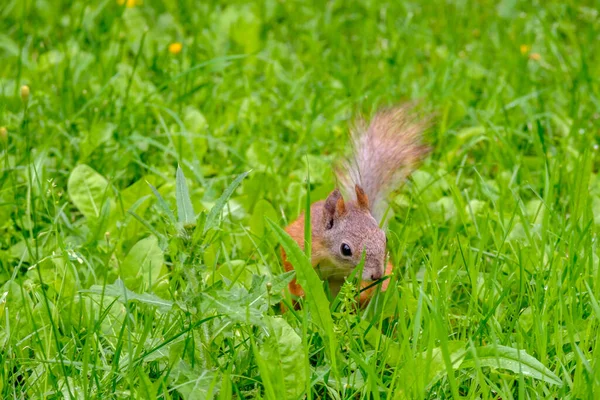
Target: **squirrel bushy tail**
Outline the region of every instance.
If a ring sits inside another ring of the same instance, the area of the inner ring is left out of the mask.
[[[387,194],[400,186],[430,149],[422,143],[422,133],[429,125],[429,118],[420,120],[416,118],[413,104],[403,104],[397,106],[381,110],[372,119],[368,125],[362,117],[357,120],[350,132],[351,143],[353,150],[351,157],[345,160],[336,172],[339,183],[343,191],[349,194],[354,193],[355,184],[360,185],[368,197],[372,215],[380,222]]]

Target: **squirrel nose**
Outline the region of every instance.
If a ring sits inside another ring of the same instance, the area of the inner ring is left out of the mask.
[[[377,280],[381,278],[383,274],[382,275],[382,271],[376,271],[378,272],[373,272],[371,275],[371,279],[373,280]]]

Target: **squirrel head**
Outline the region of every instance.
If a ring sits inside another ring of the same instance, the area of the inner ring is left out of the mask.
[[[351,270],[361,262],[363,249],[365,253],[365,263],[362,276],[362,280],[376,280],[382,277],[385,269],[386,235],[370,212],[368,197],[359,185],[355,185],[356,201],[345,202],[339,190],[334,190],[327,198],[324,204],[322,221],[323,227],[323,244],[327,250],[329,261],[339,267]]]

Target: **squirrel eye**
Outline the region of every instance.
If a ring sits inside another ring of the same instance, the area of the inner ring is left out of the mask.
[[[344,242],[341,246],[341,251],[342,255],[347,256],[347,257],[352,256],[352,252],[349,245],[345,243]]]

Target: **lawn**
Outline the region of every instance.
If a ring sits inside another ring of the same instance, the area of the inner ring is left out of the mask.
[[[0,12],[0,398],[128,398],[403,399],[448,398],[481,399],[596,398],[600,397],[600,277],[597,235],[600,224],[599,132],[600,18],[595,2],[441,1],[300,1],[228,2],[180,0],[2,0]],[[347,128],[355,115],[406,100],[415,100],[436,119],[426,138],[434,150],[403,187],[389,197],[388,249],[394,268],[389,290],[378,294],[364,310],[355,308],[356,285],[350,280],[336,299],[325,297],[323,286],[313,280],[301,309],[281,314],[280,303],[291,304],[286,285],[293,276],[282,269],[281,244],[294,253],[295,267],[311,277],[306,256],[280,231],[314,201],[325,198],[335,186],[331,165],[348,151]]]

